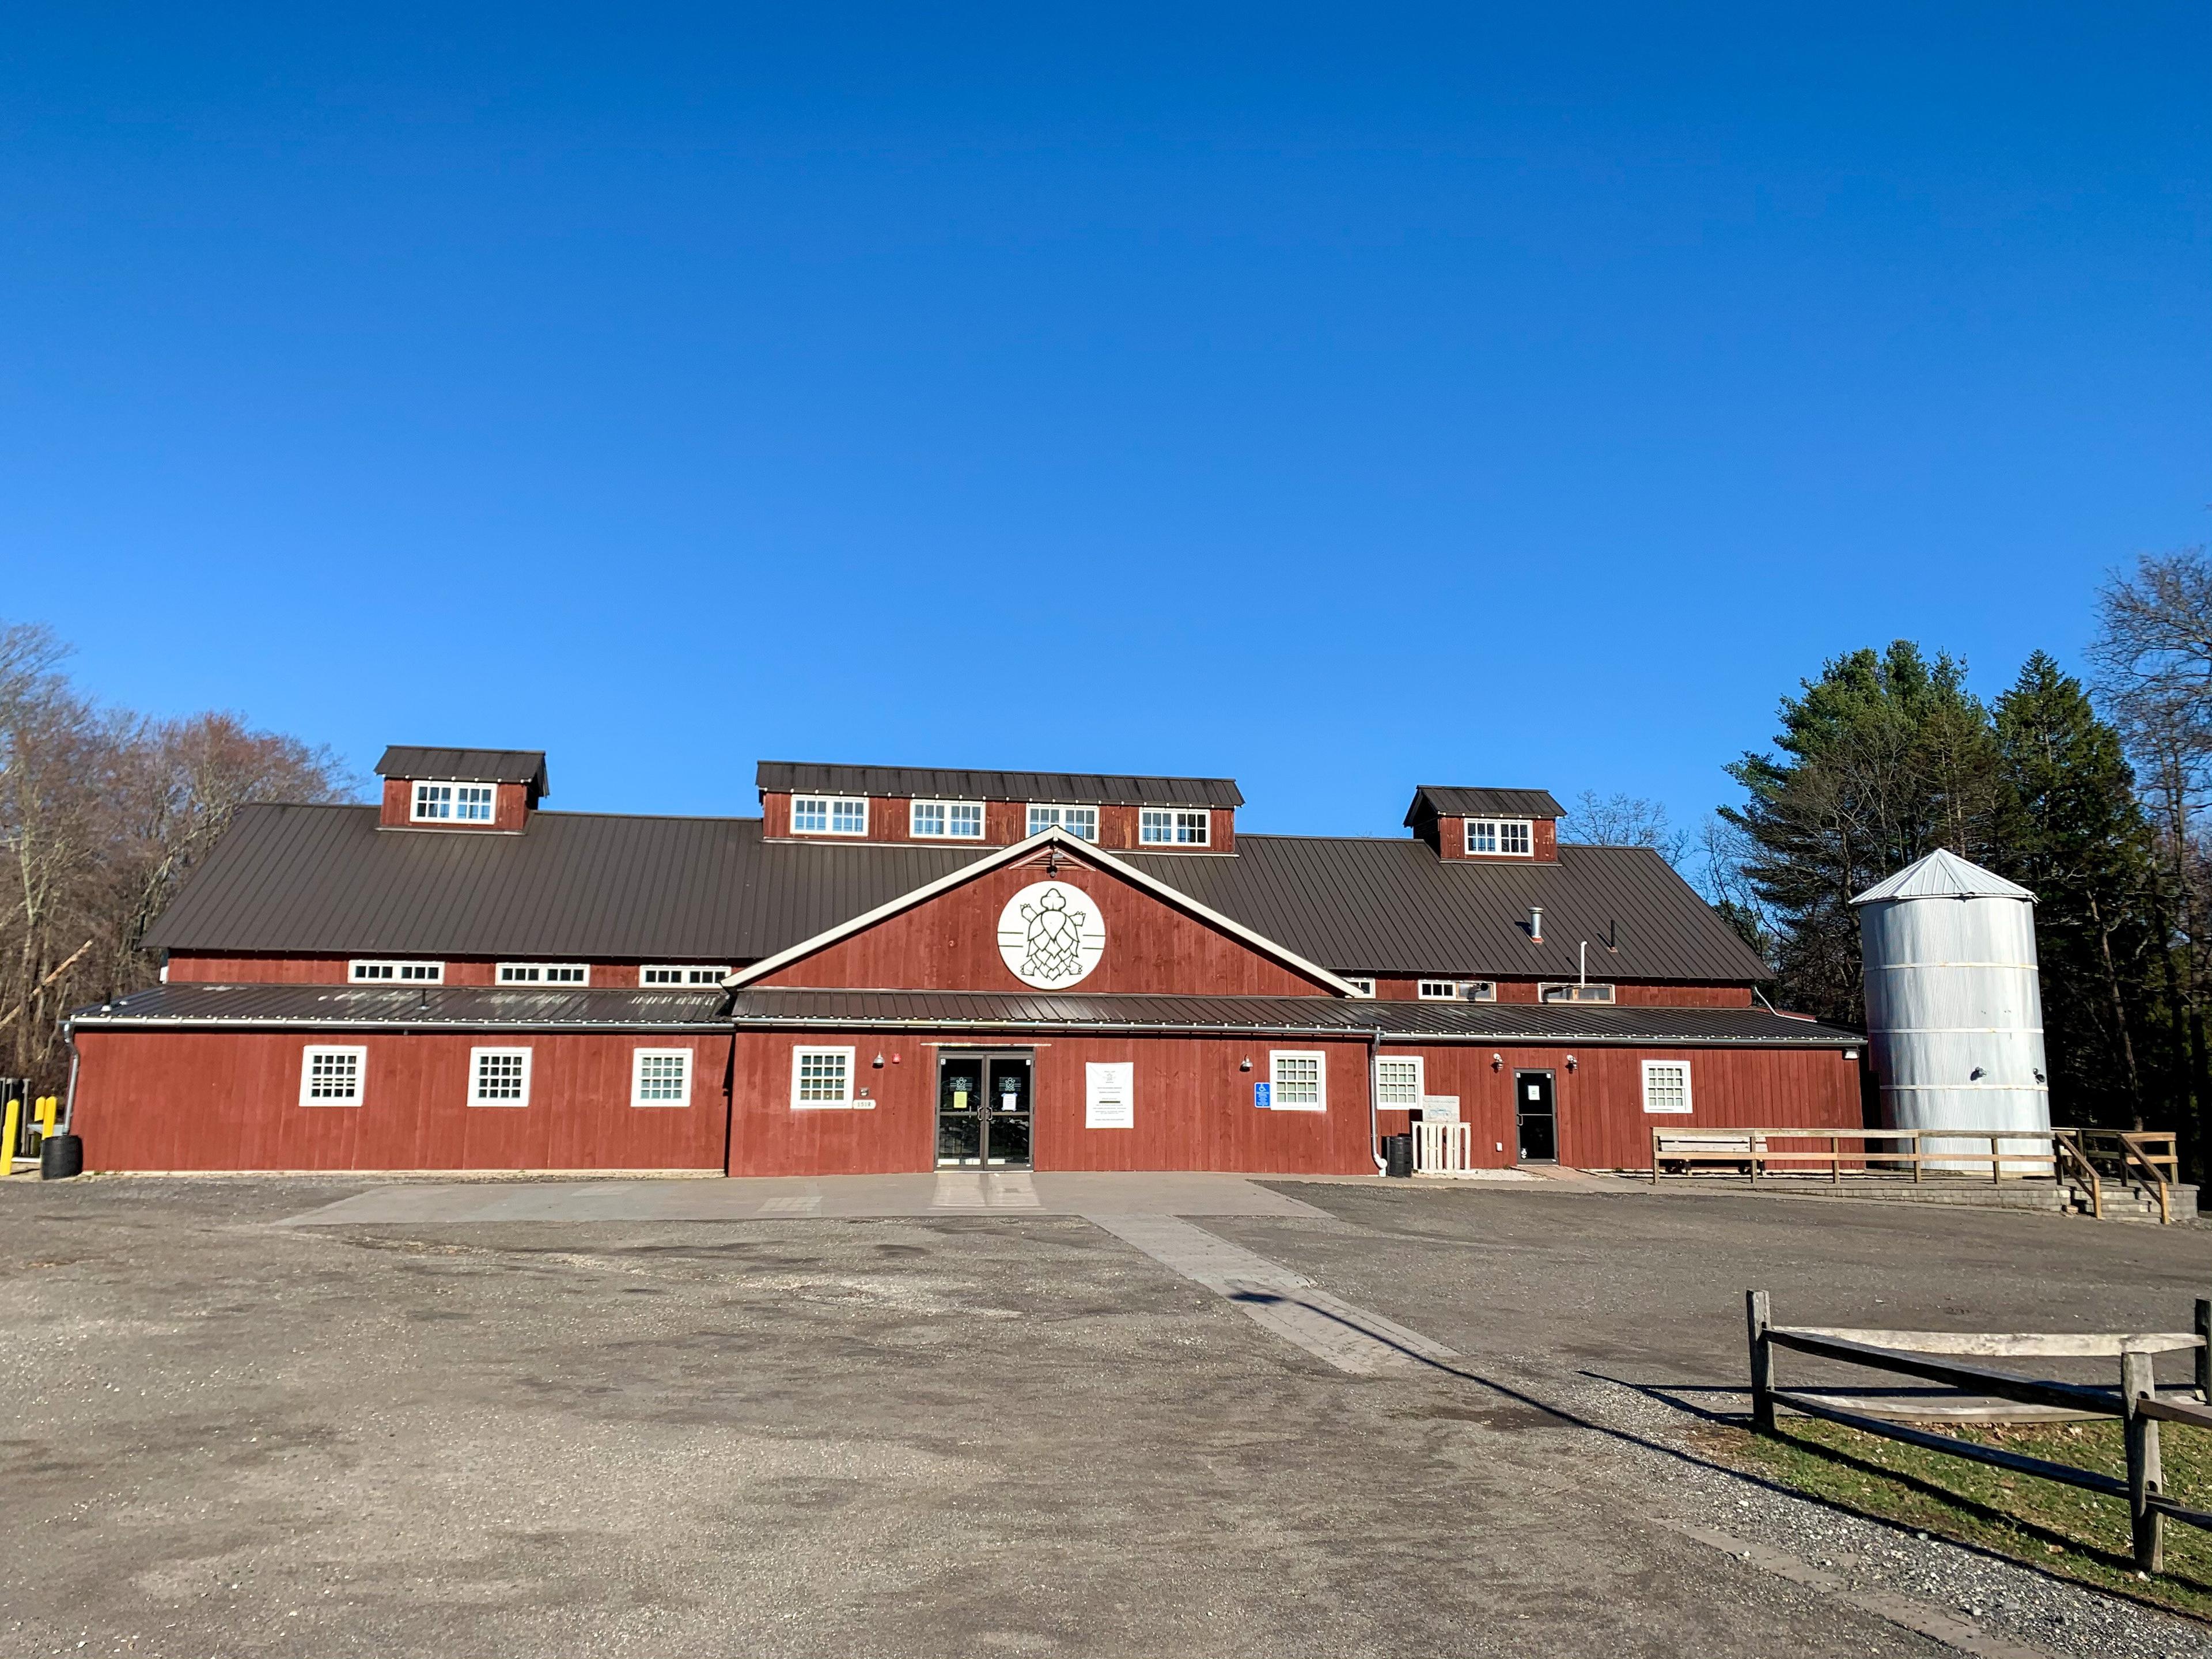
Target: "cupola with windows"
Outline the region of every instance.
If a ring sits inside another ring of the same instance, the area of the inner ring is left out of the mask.
[[[549,789],[544,751],[424,747],[394,745],[388,748],[374,769],[383,781],[380,828],[386,829],[520,833]]]
[[[1403,820],[1416,837],[1427,842],[1441,859],[1482,862],[1552,864],[1558,861],[1558,823],[1565,811],[1547,791],[1537,789],[1419,786]]]
[[[757,770],[766,840],[987,847],[1010,845],[1052,827],[1110,849],[1136,852],[1233,853],[1236,811],[1243,797],[1230,779],[999,771],[762,762]]]

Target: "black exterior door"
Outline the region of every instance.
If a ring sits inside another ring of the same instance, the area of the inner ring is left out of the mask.
[[[1553,1091],[1553,1075],[1551,1072],[1524,1071],[1515,1073],[1519,1162],[1550,1162],[1557,1159],[1556,1125]]]
[[[1033,1067],[1030,1056],[1002,1054],[945,1054],[939,1058],[936,1160],[940,1166],[1026,1167],[1030,1164]]]

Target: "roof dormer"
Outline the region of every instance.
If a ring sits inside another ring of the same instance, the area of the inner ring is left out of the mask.
[[[544,751],[390,746],[374,769],[384,782],[379,828],[519,833],[549,789]]]
[[[1565,811],[1547,790],[1423,786],[1419,787],[1403,823],[1443,860],[1516,864],[1558,862],[1558,822]]]
[[[761,762],[757,771],[766,840],[1006,847],[1052,827],[1108,848],[1136,852],[1228,853],[1235,849],[1235,812],[1243,799],[1232,779],[998,771]]]

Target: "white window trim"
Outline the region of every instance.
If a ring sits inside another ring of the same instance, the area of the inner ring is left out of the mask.
[[[1464,982],[1462,987],[1462,994],[1467,1000],[1495,1003],[1498,1000],[1497,981],[1486,980]]]
[[[1365,996],[1373,998],[1376,989],[1376,981],[1372,976],[1338,974],[1338,977]]]
[[[871,802],[869,798],[794,793],[790,799],[790,833],[794,836],[820,836],[851,839],[864,839],[868,832]],[[822,801],[823,807],[824,825],[820,829],[799,829],[797,824],[798,804],[800,799]],[[837,808],[856,806],[860,808],[860,826],[856,829],[837,829]]]
[[[501,962],[495,964],[494,986],[510,985],[543,986],[551,984],[567,987],[588,988],[591,982],[591,969],[588,963],[558,962]],[[581,971],[581,979],[549,981],[543,975],[554,970],[573,970]],[[533,970],[538,976],[532,978],[507,978],[510,971]]]
[[[1425,1061],[1423,1056],[1382,1054],[1376,1057],[1375,1075],[1376,1104],[1382,1109],[1419,1109],[1425,1090]],[[1381,1080],[1382,1069],[1386,1065],[1394,1066],[1409,1065],[1414,1068],[1413,1097],[1411,1102],[1385,1100],[1382,1095]]]
[[[1271,1050],[1269,1054],[1269,1105],[1272,1109],[1323,1113],[1327,1110],[1328,1071],[1326,1051]],[[1310,1059],[1317,1062],[1316,1077],[1317,1099],[1316,1103],[1285,1105],[1281,1099],[1279,1073],[1281,1061],[1286,1059]]]
[[[1417,1000],[1462,1000],[1461,988],[1456,981],[1437,979],[1417,979]]]
[[[1593,1006],[1617,1004],[1617,993],[1614,986],[1608,982],[1567,981],[1540,981],[1537,988],[1539,1004],[1555,1000],[1547,994],[1558,990],[1580,991],[1600,990],[1607,994],[1602,997],[1571,996],[1556,999],[1557,1003]]]
[[[1688,1115],[1693,1111],[1692,1063],[1686,1059],[1676,1060],[1643,1060],[1641,1073],[1643,1109],[1647,1115]],[[1654,1107],[1651,1103],[1650,1078],[1654,1068],[1662,1067],[1680,1067],[1682,1078],[1682,1105],[1679,1107]]]
[[[360,1108],[365,1102],[368,1048],[364,1046],[313,1044],[305,1046],[301,1056],[299,1105],[310,1108]],[[350,1098],[311,1097],[309,1091],[313,1060],[318,1055],[350,1054],[355,1060],[354,1093]]]
[[[348,963],[348,982],[374,985],[441,984],[444,982],[445,963],[441,961],[431,962],[416,959],[352,959]],[[362,977],[361,969],[388,968],[395,970],[390,976]],[[403,975],[398,969],[427,969],[432,970],[427,975]]]
[[[409,781],[410,822],[437,824],[489,825],[495,822],[498,811],[497,785],[479,780],[421,779]],[[483,818],[463,818],[457,814],[445,817],[424,814],[421,810],[422,803],[420,791],[424,788],[483,789],[490,791],[489,812]]]
[[[915,840],[980,842],[984,839],[984,820],[982,803],[960,800],[915,799],[909,803],[909,836]],[[953,829],[955,809],[976,808],[975,827],[973,834],[959,833]],[[922,829],[921,815],[924,808],[937,810],[943,814],[945,826],[941,831]]]
[[[1480,858],[1534,858],[1534,819],[1517,818],[1468,817],[1463,820],[1463,851],[1468,856]],[[1521,851],[1508,851],[1503,846],[1503,830],[1506,825],[1516,825],[1526,830],[1527,849]],[[1478,849],[1474,845],[1474,826],[1479,823],[1488,824],[1502,845],[1492,849]]]
[[[1097,804],[1075,803],[1030,802],[1025,805],[1024,821],[1027,836],[1032,836],[1042,832],[1044,827],[1060,827],[1070,836],[1091,845],[1099,845],[1103,812]],[[1069,811],[1089,814],[1088,835],[1065,825],[1065,817]],[[1035,823],[1031,815],[1040,811],[1059,815],[1048,825],[1041,826]]]
[[[633,1052],[631,1107],[638,1109],[684,1109],[690,1107],[696,1065],[695,1050],[689,1048],[639,1048]],[[679,1058],[682,1062],[682,1093],[677,1099],[646,1098],[643,1095],[645,1062],[649,1058]]]
[[[662,989],[681,989],[708,985],[718,987],[732,970],[727,964],[687,964],[644,963],[640,966],[638,983],[641,988]],[[672,974],[679,976],[673,981],[653,981],[647,976],[653,974]],[[692,978],[696,975],[707,975],[708,978]]]
[[[796,1045],[792,1051],[791,1103],[793,1110],[845,1109],[872,1109],[875,1103],[872,1099],[857,1095],[856,1051],[855,1048],[817,1045]],[[844,1056],[846,1097],[841,1100],[801,1099],[799,1096],[802,1059],[807,1055],[837,1054]]]
[[[1211,810],[1179,807],[1139,807],[1139,845],[1158,847],[1181,846],[1192,847],[1210,847]],[[1146,818],[1163,816],[1167,821],[1164,826],[1168,833],[1164,836],[1157,838],[1148,836]],[[1195,818],[1197,833],[1194,838],[1186,840],[1182,833],[1185,827],[1179,820],[1185,817]]]
[[[526,1109],[531,1103],[533,1068],[532,1050],[529,1046],[471,1047],[470,1053],[466,1103],[471,1108],[498,1109]],[[521,1055],[520,1097],[491,1099],[479,1097],[480,1061],[486,1055]]]

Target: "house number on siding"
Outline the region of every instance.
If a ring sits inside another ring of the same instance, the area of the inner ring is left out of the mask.
[[[1062,882],[1051,881],[1027,885],[1009,898],[999,921],[998,939],[1002,957],[1010,971],[1024,984],[1045,989],[1064,988],[1085,979],[1102,958],[1107,939],[1097,902],[1081,890]]]

